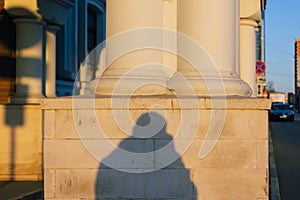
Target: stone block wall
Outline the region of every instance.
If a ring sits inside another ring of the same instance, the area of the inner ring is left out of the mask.
[[[43,140],[42,131],[42,113],[40,105],[2,105],[0,108],[0,125],[1,129],[0,134],[1,134],[0,147],[0,180],[3,181],[23,180],[30,181],[42,180],[42,138]]]
[[[124,109],[117,105],[110,105],[112,98],[97,98],[93,101],[86,98],[78,98],[75,105],[71,98],[48,99],[42,100],[42,105],[44,120],[44,177],[45,199],[148,199],[268,199],[268,109],[270,105],[268,100],[259,99],[235,98],[226,99],[226,108],[213,107],[211,99],[201,98],[197,99],[198,107],[182,107],[175,98],[149,97],[135,97],[130,99],[128,106]],[[212,122],[212,116],[221,110],[225,111],[225,122],[220,136],[210,152],[203,158],[199,158],[200,149],[208,142],[213,143],[215,138],[207,134]],[[141,129],[148,125],[150,117],[157,124],[153,128],[161,126],[159,120],[166,121],[161,130],[155,135]],[[194,110],[197,109],[199,116],[198,124],[192,123],[194,115],[184,116],[185,110]],[[125,117],[124,112],[116,112],[120,110],[125,110],[130,117],[129,122]],[[132,158],[118,149],[120,149],[133,153]],[[192,129],[196,130],[195,135],[185,134]],[[170,149],[164,151],[159,151],[169,144]],[[151,137],[142,137],[138,134],[144,134]],[[153,110],[153,105],[161,106]],[[189,119],[184,123],[180,123],[184,119]],[[152,107],[152,112],[148,109]]]

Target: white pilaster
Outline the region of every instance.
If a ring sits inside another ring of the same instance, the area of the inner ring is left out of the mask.
[[[174,34],[177,30],[177,0],[164,0],[163,3],[163,28],[169,30],[174,31]],[[167,66],[173,69],[173,70],[177,70],[177,55],[171,53],[164,50],[163,55],[163,62],[164,66]],[[173,49],[176,53],[177,49],[177,41],[176,34],[172,35],[167,33],[168,32],[164,32],[163,41],[163,49],[168,48],[168,42],[169,44],[171,40],[173,44]],[[172,37],[173,36],[173,38],[169,38]]]
[[[12,98],[12,102],[17,103],[39,103],[40,99],[44,97],[42,93],[43,52],[43,27],[45,24],[45,22],[35,19],[18,18],[13,21],[16,23],[16,94]]]
[[[148,44],[159,43],[163,47],[163,34],[159,37],[154,38],[150,31],[147,31],[147,28],[152,27],[162,28],[164,23],[163,16],[163,6],[164,2],[160,0],[111,0],[106,2],[107,16],[106,15],[107,24],[106,61],[108,65],[108,69],[104,73],[100,80],[99,84],[92,83],[90,89],[98,94],[127,94],[134,92],[139,95],[146,95],[161,94],[165,93],[165,87],[159,86],[160,85],[166,85],[165,73],[162,68],[157,66],[163,64],[164,56],[163,51],[146,48],[139,49],[129,48],[129,46],[136,47],[143,43]],[[119,52],[122,52],[122,49],[128,49],[129,51],[119,55]],[[125,38],[120,41],[116,41],[126,35],[126,40]],[[138,29],[143,29],[146,31],[133,31]]]
[[[46,88],[46,92],[45,92],[47,97],[56,97],[56,33],[59,29],[59,26],[49,25],[46,27],[46,85],[45,83]]]
[[[261,19],[261,11],[265,6],[265,1],[257,0],[240,0],[240,46],[241,44],[240,53],[241,59],[240,65],[241,77],[244,81],[248,83],[253,91],[252,96],[255,97],[257,96],[256,75],[256,71],[255,67],[256,63],[256,30],[258,23]]]
[[[178,30],[197,42],[202,52],[198,52],[200,60],[198,64],[203,66],[190,66],[198,63],[189,63],[184,59],[180,58],[178,61],[178,71],[188,79],[197,95],[210,95],[214,96],[223,95],[230,96],[232,95],[247,96],[251,95],[251,90],[248,85],[240,79],[239,68],[239,0],[224,0],[220,1],[198,0],[191,0],[187,1],[183,0],[178,0]],[[174,76],[169,83],[169,86],[176,91],[184,90],[181,86],[182,79]],[[188,48],[180,41],[178,41],[178,48]],[[212,65],[202,60],[208,59],[208,56],[214,64]],[[192,55],[197,52],[192,52],[188,54]],[[193,69],[194,67],[200,70],[200,75],[198,70]],[[221,86],[224,88],[222,92]]]
[[[78,6],[82,9],[78,9],[78,27],[79,25],[78,34],[79,39],[78,42],[78,59],[80,63],[81,64],[86,58],[88,54],[87,45],[88,40],[87,31],[87,26],[88,18],[87,14],[88,7],[87,2],[88,1],[84,0],[82,1],[78,1]],[[81,67],[79,73],[79,77],[80,87],[79,94],[81,95],[85,95],[89,93],[89,91],[87,88],[90,82],[92,77],[88,76],[88,73],[86,68]]]
[[[256,72],[255,68],[256,62],[256,33],[257,23],[255,20],[251,19],[241,19],[240,22],[240,46],[241,44],[240,53],[240,69],[241,77],[244,81],[248,83],[252,90],[253,91],[252,96],[255,97],[257,96],[256,87]]]

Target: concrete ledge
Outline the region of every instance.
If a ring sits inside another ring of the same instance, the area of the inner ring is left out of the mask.
[[[151,107],[154,103],[158,102],[162,109],[170,110],[171,109],[195,109],[193,108],[202,109],[236,109],[259,110],[269,110],[271,106],[271,101],[267,99],[254,98],[236,97],[220,98],[198,97],[181,97],[177,98],[176,96],[143,96],[121,97],[99,96],[95,97],[91,96],[82,97],[81,95],[76,97],[70,97],[41,99],[41,106],[43,110],[60,109],[108,109],[147,109]],[[187,108],[182,104],[190,104]],[[126,100],[129,102],[126,105]]]

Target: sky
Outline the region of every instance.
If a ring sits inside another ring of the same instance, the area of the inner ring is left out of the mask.
[[[296,38],[300,38],[300,0],[267,0],[265,15],[265,44],[266,56],[265,60],[267,69],[266,74],[267,82],[271,80],[274,84],[275,91],[288,93],[289,92],[294,92],[294,51],[295,53],[294,43]]]

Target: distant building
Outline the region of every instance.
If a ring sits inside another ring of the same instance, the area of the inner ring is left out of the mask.
[[[251,98],[252,92],[256,94],[255,68],[256,56],[256,30],[261,19],[261,12],[265,7],[266,0],[223,0],[219,1],[203,0],[59,0],[0,0],[0,175],[1,189],[9,183],[19,181],[42,181],[45,199],[264,199],[268,199],[268,115],[269,101]],[[95,92],[89,91],[95,78],[104,71],[106,63],[108,66],[99,85],[94,84]],[[106,46],[96,50],[96,56],[88,54],[107,37]],[[73,87],[79,97],[60,97],[73,95]],[[35,199],[35,190],[26,194]],[[79,67],[86,60],[87,67]],[[24,186],[17,186],[15,190],[22,190]],[[18,195],[15,199],[29,199]],[[169,30],[161,32],[160,28]]]
[[[300,97],[299,99],[300,93],[300,39],[296,39],[295,42],[295,109],[299,111],[300,105]]]
[[[261,16],[262,17],[257,28],[256,39],[256,60],[260,60],[265,62],[265,15],[264,11],[262,11]],[[265,73],[257,75],[256,76],[256,82],[257,88],[256,93],[257,91],[257,97],[258,97],[262,98],[263,96],[264,90],[266,90],[266,77]]]
[[[294,97],[294,93],[290,92],[289,94],[288,92],[288,101],[287,99],[288,104],[293,105],[294,105],[295,102]]]
[[[262,11],[262,18],[257,29],[256,40],[256,56],[257,60],[260,60],[265,61],[265,11]]]

